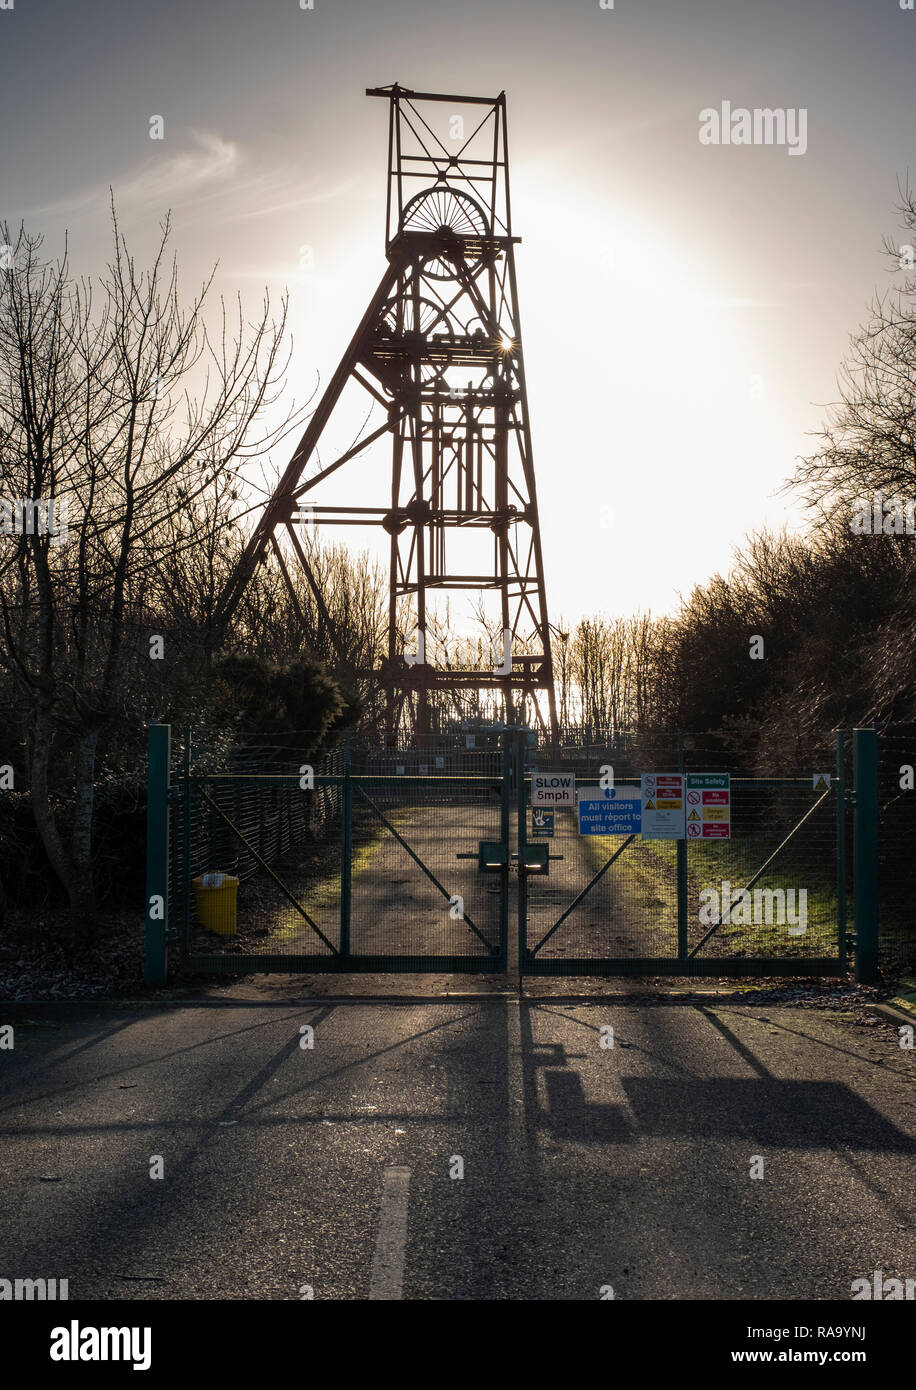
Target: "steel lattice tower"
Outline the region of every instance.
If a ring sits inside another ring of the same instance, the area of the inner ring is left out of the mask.
[[[389,733],[409,717],[420,740],[428,733],[435,691],[498,691],[506,723],[532,719],[555,739],[556,707],[517,294],[510,203],[505,93],[494,99],[414,92],[395,85],[366,91],[389,102],[386,268],[380,283],[243,555],[220,607],[227,622],[256,566],[273,550],[295,601],[289,565],[301,566],[333,640],[333,625],[297,530],[300,524],[380,525],[390,537],[390,579],[387,659],[375,674],[387,687]],[[454,590],[476,595],[498,635],[493,659],[484,667],[437,662],[426,630],[437,595]],[[383,423],[330,463],[320,462],[319,448],[344,389],[354,382],[385,411]],[[390,487],[380,487],[372,506],[318,500],[345,478],[339,471],[387,434],[391,445]]]

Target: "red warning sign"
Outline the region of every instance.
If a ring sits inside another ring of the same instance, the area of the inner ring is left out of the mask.
[[[688,824],[688,833],[693,838],[730,838],[731,808],[731,792],[730,773],[689,773],[686,777],[686,793],[688,802],[691,806],[702,804],[701,826]]]
[[[641,832],[643,839],[682,839],[685,833],[684,812],[684,773],[659,774],[659,773],[642,774],[641,782],[642,802]]]

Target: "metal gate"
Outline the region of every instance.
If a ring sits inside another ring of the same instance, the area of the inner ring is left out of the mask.
[[[530,791],[534,771],[574,769],[579,781],[594,781],[613,750],[538,751],[528,730],[506,729],[473,747],[338,752],[310,765],[265,772],[262,759],[218,771],[194,765],[187,740],[173,768],[167,725],[150,730],[147,979],[163,979],[168,947],[194,972],[488,972],[513,975],[837,975],[846,971],[845,740],[838,734],[829,783],[815,790],[811,773],[790,777],[732,776],[732,838],[708,843],[677,840],[646,841],[640,834],[580,836],[575,806],[555,810],[552,838],[534,837]],[[728,755],[692,740],[617,754],[616,786],[638,787],[637,765],[717,772]],[[202,877],[220,871],[238,880],[232,931],[214,930],[202,910]]]
[[[348,751],[273,773],[243,765],[226,772],[195,768],[188,739],[171,771],[170,732],[164,725],[151,730],[151,808],[158,792],[159,814],[151,809],[151,896],[165,904],[166,936],[186,970],[197,972],[506,972],[510,883],[505,864],[487,867],[483,859],[509,840],[511,744],[438,753],[415,750],[374,750],[352,764]],[[207,921],[208,879],[224,874],[234,901],[231,922]]]
[[[844,737],[838,734],[834,766],[826,769],[826,784],[814,789],[815,775],[791,777],[730,776],[731,836],[716,840],[648,840],[637,834],[581,836],[575,807],[555,810],[553,835],[547,861],[519,877],[519,971],[525,975],[838,975],[847,971]],[[658,773],[727,771],[727,753],[694,739],[653,747],[649,766]],[[519,863],[531,859],[530,772],[519,786],[517,813]],[[640,775],[626,769],[613,783],[622,792],[640,796]],[[613,766],[609,749],[586,769],[587,780],[597,783],[599,766]]]

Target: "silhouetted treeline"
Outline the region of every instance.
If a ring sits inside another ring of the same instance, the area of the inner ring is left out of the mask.
[[[866,322],[854,336],[839,375],[839,402],[829,413],[815,452],[801,461],[790,484],[807,503],[811,527],[806,535],[756,533],[744,542],[730,572],[696,588],[675,617],[647,624],[642,618],[628,625],[581,623],[573,635],[574,669],[587,673],[583,699],[595,688],[595,644],[615,666],[599,680],[602,691],[625,689],[626,721],[635,729],[723,730],[757,749],[773,770],[797,760],[801,752],[833,728],[875,724],[880,728],[916,721],[916,538],[912,535],[916,490],[916,199],[906,190],[899,205],[903,235],[884,244],[894,280],[888,292],[876,295]]]

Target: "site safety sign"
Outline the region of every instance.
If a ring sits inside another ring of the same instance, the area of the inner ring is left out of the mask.
[[[707,774],[689,773],[686,779],[686,830],[688,839],[730,839],[731,816],[730,774],[725,773]]]

